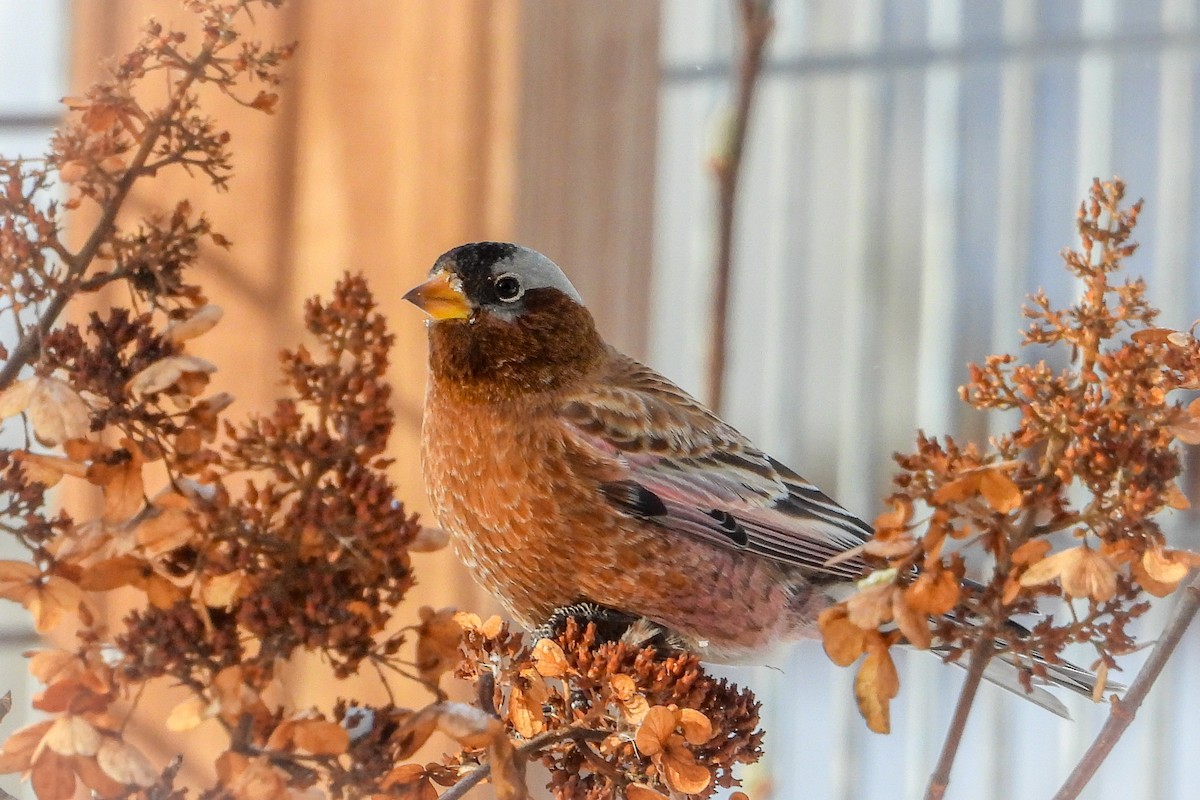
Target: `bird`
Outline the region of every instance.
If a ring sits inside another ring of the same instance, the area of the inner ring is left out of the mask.
[[[437,258],[426,280],[403,295],[427,314],[429,368],[421,435],[422,472],[433,514],[474,576],[519,624],[533,631],[569,613],[648,624],[674,646],[714,663],[754,663],[783,643],[818,637],[817,620],[822,610],[853,592],[866,567],[860,557],[837,558],[868,540],[874,529],[797,473],[767,453],[670,380],[606,343],[576,288],[553,261],[533,249],[506,242],[475,242],[458,246]],[[1027,694],[1015,664],[995,659],[986,678],[1065,717],[1067,708],[1054,695],[1037,686]],[[1096,680],[1090,673],[1067,663],[1047,664],[1047,681],[1090,696]]]

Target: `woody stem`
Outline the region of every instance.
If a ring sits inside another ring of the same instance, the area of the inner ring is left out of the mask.
[[[938,761],[930,779],[925,796],[927,800],[942,800],[949,784],[951,770],[961,741],[973,702],[986,668],[994,653],[995,646],[990,628],[978,630],[978,638],[971,651],[966,678],[960,692],[952,720],[948,729]]]
[[[708,354],[707,399],[711,407],[719,412],[722,404],[733,253],[733,238],[738,185],[749,119],[756,88],[762,69],[766,46],[775,24],[770,0],[738,0],[737,6],[741,27],[741,48],[731,113],[727,134],[712,161],[717,187],[717,232],[712,322]]]
[[[1147,660],[1122,698],[1113,701],[1109,717],[1095,739],[1052,800],[1072,800],[1078,797],[1133,720],[1138,710],[1200,608],[1200,573],[1196,573],[1185,585],[1171,618]]]
[[[579,741],[600,740],[607,736],[607,732],[573,727],[568,727],[545,732],[515,748],[516,755],[521,758],[535,754],[545,748],[566,740],[574,739]],[[469,790],[488,777],[491,772],[491,765],[485,762],[466,774],[439,796],[437,800],[460,800]]]

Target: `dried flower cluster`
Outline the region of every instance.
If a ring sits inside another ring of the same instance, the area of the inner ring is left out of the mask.
[[[731,772],[735,764],[755,762],[760,755],[759,706],[750,693],[706,674],[694,654],[677,654],[665,658],[657,651],[620,642],[597,643],[594,625],[582,629],[571,619],[561,635],[526,646],[495,618],[481,624],[473,615],[457,615],[454,619],[464,629],[467,658],[456,673],[480,683],[485,706],[498,709],[507,726],[524,741],[547,740],[555,744],[540,750],[541,762],[551,770],[551,787],[559,798],[651,797],[670,794],[710,795],[719,788],[740,785]],[[467,763],[465,754],[454,763]]]
[[[394,495],[385,454],[393,420],[385,375],[391,338],[362,277],[346,276],[327,301],[309,300],[304,317],[313,344],[281,354],[286,395],[269,413],[236,424],[227,417],[233,397],[207,392],[214,365],[188,351],[223,315],[189,277],[205,243],[230,244],[183,200],[167,215],[130,222],[122,210],[133,183],[178,165],[224,189],[229,176],[229,136],[200,109],[194,88],[207,82],[258,111],[272,111],[279,67],[292,50],[246,41],[238,28],[253,6],[276,6],[281,0],[185,0],[199,32],[187,34],[150,23],[133,51],[118,60],[110,79],[66,103],[72,112],[44,162],[0,161],[0,276],[7,287],[6,315],[20,334],[12,352],[0,351],[0,424],[24,434],[21,448],[0,450],[0,526],[28,551],[27,560],[0,561],[0,596],[28,608],[37,629],[76,645],[32,653],[28,669],[45,687],[33,704],[49,718],[11,734],[0,748],[0,771],[25,774],[40,800],[65,800],[84,788],[104,798],[180,799],[179,760],[155,765],[125,736],[129,713],[161,731],[160,744],[198,735],[222,742],[215,783],[201,797],[266,800],[300,797],[433,798],[439,785],[456,797],[486,775],[501,798],[526,797],[524,763],[539,758],[550,770],[552,787],[561,798],[711,794],[717,787],[737,785],[731,767],[757,759],[761,737],[753,696],[705,675],[695,658],[596,642],[593,633],[569,624],[562,636],[527,645],[501,623],[447,610],[420,609],[414,626],[396,624],[414,579],[408,553],[444,547],[444,533],[420,527]],[[329,666],[330,685],[367,669],[384,682],[410,678],[429,689],[432,702],[418,710],[332,698],[325,709],[293,708],[278,700],[282,666],[299,651],[318,653]],[[70,302],[116,285],[130,299],[75,324],[58,321]],[[96,223],[76,251],[63,239],[56,187],[66,192],[66,209],[94,206]],[[163,714],[136,707],[150,681],[185,687],[191,696]],[[63,482],[93,504],[87,514],[47,510],[47,489]],[[450,736],[463,748],[435,762],[412,761],[435,730]],[[478,684],[477,705],[450,702],[440,684],[449,672]],[[161,107],[144,105],[142,83],[152,76],[170,89]],[[103,619],[94,609],[103,594],[132,609],[119,621]],[[247,85],[266,87],[243,98]]]
[[[1014,430],[991,438],[988,448],[920,435],[915,453],[900,455],[891,510],[876,519],[876,536],[861,549],[876,559],[879,568],[861,583],[858,594],[822,614],[821,627],[827,652],[835,662],[847,666],[866,653],[855,684],[861,711],[872,730],[888,730],[888,703],[900,687],[888,648],[902,642],[921,649],[935,647],[950,661],[974,650],[984,660],[1003,656],[1021,665],[1027,689],[1073,643],[1095,649],[1099,699],[1116,658],[1137,646],[1128,624],[1148,609],[1145,595],[1169,595],[1200,560],[1195,554],[1167,548],[1157,517],[1164,511],[1189,507],[1176,481],[1182,469],[1176,442],[1200,443],[1200,401],[1183,408],[1174,391],[1200,388],[1200,343],[1191,332],[1156,328],[1141,279],[1115,283],[1115,274],[1137,246],[1130,239],[1141,205],[1123,206],[1124,185],[1096,182],[1078,214],[1081,248],[1064,252],[1066,267],[1082,282],[1081,298],[1071,307],[1058,310],[1042,292],[1032,297],[1025,343],[1067,349],[1070,365],[1057,370],[1044,361],[1025,365],[1010,355],[996,355],[973,367],[961,398],[977,410],[1019,412]],[[1047,614],[1025,636],[1001,635],[1002,645],[989,646],[1013,615],[1032,612],[1044,596],[1061,596],[1068,602],[1065,614]],[[982,583],[964,582],[964,555],[986,553],[995,563]]]

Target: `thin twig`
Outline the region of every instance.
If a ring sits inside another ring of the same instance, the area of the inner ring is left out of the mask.
[[[540,734],[514,749],[517,757],[524,757],[551,745],[570,739],[585,740],[598,740],[608,735],[606,732],[572,727],[566,727]],[[440,795],[438,800],[458,800],[472,788],[490,775],[491,765],[485,762],[479,765]]]
[[[990,627],[979,631],[979,638],[971,651],[966,680],[961,689],[952,720],[948,729],[939,758],[927,788],[926,800],[939,800],[944,796],[949,784],[951,771],[975,697],[988,663],[994,654],[995,646]]]
[[[1144,700],[1200,608],[1200,574],[1195,574],[1183,588],[1182,596],[1161,636],[1124,696],[1112,702],[1110,715],[1095,739],[1052,800],[1072,800],[1077,797],[1094,775],[1133,720]]]
[[[737,189],[750,113],[767,43],[774,26],[771,0],[736,0],[741,25],[742,43],[731,116],[719,150],[713,157],[712,168],[717,182],[718,210],[714,289],[708,371],[708,401],[714,410],[720,411],[724,378],[729,299],[732,267],[733,234]]]

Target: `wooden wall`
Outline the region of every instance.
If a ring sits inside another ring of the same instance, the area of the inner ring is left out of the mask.
[[[399,494],[413,509],[424,510],[417,451],[425,366],[424,328],[419,313],[399,299],[441,253],[461,242],[484,239],[515,240],[542,250],[566,267],[614,343],[636,354],[645,348],[658,80],[658,3],[641,0],[494,0],[305,0],[271,13],[258,12],[255,36],[274,41],[300,40],[277,115],[267,117],[212,96],[208,109],[234,133],[236,176],[228,193],[217,194],[182,174],[164,175],[134,197],[138,213],[167,208],[184,195],[207,213],[235,247],[205,253],[203,284],[227,313],[222,326],[204,338],[198,352],[220,365],[215,384],[240,398],[233,415],[267,408],[276,392],[275,355],[298,340],[301,300],[329,289],[343,269],[367,273],[398,338],[392,373],[399,421],[393,449]],[[74,90],[89,83],[103,57],[124,51],[147,16],[182,20],[174,4],[158,0],[77,0],[74,6]],[[491,610],[491,605],[447,552],[415,557],[419,583],[408,614],[422,604]],[[297,706],[328,703],[330,691],[320,664],[297,664],[289,689]]]

